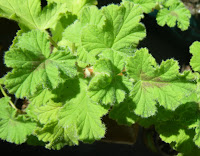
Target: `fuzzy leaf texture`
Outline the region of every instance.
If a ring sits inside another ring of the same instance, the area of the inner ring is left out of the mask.
[[[107,50],[107,52],[104,52],[103,58],[97,61],[94,67],[94,71],[95,75],[90,82],[88,88],[88,94],[91,99],[97,102],[99,102],[103,104],[109,104],[113,105],[113,104],[122,102],[125,98],[127,91],[128,93],[128,87],[127,89],[126,85],[131,85],[131,82],[129,82],[127,77],[126,77],[121,73],[125,65],[125,61],[123,57],[119,54],[110,50]]]
[[[40,122],[44,124],[44,127],[37,128],[35,132],[39,139],[45,142],[49,142],[45,146],[50,149],[59,149],[66,145],[77,145],[79,140],[90,143],[94,141],[102,138],[105,134],[105,127],[103,123],[102,125],[101,117],[107,113],[108,109],[104,107],[93,102],[86,94],[87,84],[88,84],[87,80],[79,79],[74,79],[66,83],[65,88],[61,86],[58,90],[63,88],[64,93],[63,94],[71,96],[71,99],[68,99],[68,97],[63,97],[65,100],[65,104],[62,108],[62,103],[56,103],[51,100],[44,105],[34,108],[30,108],[30,111],[35,111],[37,118]],[[75,88],[74,90],[74,84],[77,84],[81,89]],[[42,92],[39,96],[44,94]]]
[[[89,62],[95,62],[95,58],[80,46],[81,44],[81,37],[82,29],[88,25],[94,25],[98,27],[102,27],[105,23],[105,17],[104,17],[102,12],[95,6],[90,6],[92,7],[86,7],[81,11],[77,21],[73,22],[75,23],[73,24],[66,28],[66,29],[63,34],[63,38],[64,42],[66,40],[76,44],[77,48],[78,62],[86,63]],[[73,51],[74,51],[72,47],[71,49]]]
[[[45,126],[41,128],[37,128],[35,131],[36,136],[37,134],[38,139],[44,142],[48,142],[45,147],[49,149],[53,149],[60,150],[63,146],[68,145],[78,145],[78,140],[77,131],[74,125],[73,125],[69,127],[63,127],[58,124],[58,122],[54,121],[56,122],[51,122],[44,125]]]
[[[161,139],[167,143],[171,143],[173,148],[181,152],[185,153],[185,154],[195,150],[195,148],[197,148],[194,144],[192,139],[194,135],[194,130],[185,128],[183,125],[181,125],[179,121],[167,121],[163,123],[162,123],[156,127],[156,129],[160,135]]]
[[[105,18],[98,8],[96,6],[92,6],[90,7],[85,7],[81,12],[79,16],[79,20],[75,21],[74,24],[73,24],[66,28],[65,32],[63,34],[64,39],[65,39],[77,44],[80,44],[81,35],[81,31],[84,26],[85,28],[87,24],[94,25],[96,25],[101,26],[105,24]]]
[[[0,0],[0,17],[4,17],[9,19],[14,20],[21,24],[27,28],[32,29],[38,29],[43,30],[54,27],[56,22],[57,22],[64,12],[65,14],[67,10],[66,8],[66,4],[59,4],[53,3],[48,5],[42,9],[41,8],[41,0]]]
[[[59,114],[59,120],[60,124],[64,127],[71,127],[74,123],[78,131],[79,139],[80,140],[86,142],[93,142],[93,141],[101,139],[105,134],[105,126],[106,125],[102,124],[101,117],[106,114],[108,110],[102,106],[97,104],[90,99],[87,95],[86,91],[87,87],[87,81],[80,79],[80,82],[76,82],[79,83],[80,87],[80,93],[79,93],[71,100],[65,104],[65,105]]]
[[[183,103],[185,102],[185,98],[189,97],[196,89],[195,81],[194,83],[195,78],[189,71],[180,75],[179,70],[178,62],[172,59],[168,60],[162,62],[160,66],[158,66],[154,58],[149,54],[147,49],[141,49],[136,52],[134,57],[130,57],[127,61],[126,69],[128,74],[131,78],[135,80],[135,84],[133,90],[129,93],[135,105],[132,104],[130,107],[136,114],[146,118],[155,114],[157,110],[156,105],[157,103],[165,108],[170,110],[174,110]]]
[[[157,22],[160,26],[164,26],[165,24],[169,26],[170,27],[174,27],[176,24],[177,22],[178,29],[179,27],[182,31],[187,30],[190,24],[190,20],[191,14],[189,10],[187,9],[186,8],[182,2],[178,2],[180,3],[174,3],[170,5],[169,4],[169,8],[167,7],[162,8],[164,9],[159,10],[159,11],[156,18]]]
[[[45,123],[57,121],[57,115],[62,106],[62,103],[56,103],[52,101],[49,101],[49,102],[42,106],[38,107],[37,106],[35,110],[35,114],[36,114],[38,119],[40,122],[41,123],[45,124]]]
[[[142,12],[142,11],[139,6],[135,5],[135,7],[132,3],[126,2],[120,6],[114,5],[110,5],[102,9],[102,11],[107,20],[107,22],[103,28],[101,29],[98,27],[94,25],[88,25],[88,27],[84,28],[82,32],[81,38],[81,42],[84,49],[90,53],[91,55],[95,54],[95,55],[103,51],[108,49],[112,49],[117,51],[120,53],[124,54],[123,51],[124,50],[131,47],[131,46],[136,47],[140,40],[142,40],[146,35],[144,26],[140,23],[139,23],[142,17],[143,17]],[[126,51],[125,51],[126,54],[130,52]]]
[[[6,75],[6,79],[5,84],[10,93],[15,93],[16,97],[21,97],[33,95],[39,85],[43,85],[43,88],[47,88],[51,89],[56,88],[61,81],[63,76],[74,77],[76,74],[75,57],[69,54],[69,52],[62,51],[58,51],[51,54],[50,44],[47,33],[38,30],[34,30],[23,34],[18,40],[17,49],[12,49],[5,54],[5,64],[9,67],[13,68],[12,72],[11,72]]]
[[[68,10],[68,11],[72,12],[74,14],[78,15],[81,10],[86,6],[96,5],[97,3],[97,1],[95,0],[46,0],[49,2],[54,2],[64,4],[68,4],[66,5]]]
[[[190,64],[193,70],[199,72],[200,72],[200,61],[199,63],[200,59],[200,42],[198,41],[194,42],[190,47],[190,53],[193,55],[190,61]]]
[[[27,136],[32,134],[33,131],[36,127],[36,123],[32,122],[31,120],[26,118],[25,116],[21,115],[16,116],[16,110],[9,105],[10,98],[9,97],[5,97],[0,99],[0,111],[1,109],[0,118],[0,138],[9,142],[17,144],[21,144],[25,142],[27,138]]]
[[[156,0],[122,0],[125,1],[129,1],[134,3],[135,4],[139,5],[142,9],[144,13],[148,13],[152,12],[153,9],[156,5]]]
[[[94,64],[96,60],[96,56],[106,50],[114,50],[119,53],[125,56],[132,54],[133,49],[132,51],[131,47],[136,48],[140,40],[142,40],[146,35],[146,33],[144,25],[140,23],[141,18],[143,18],[142,10],[139,6],[129,2],[125,2],[119,6],[114,4],[104,7],[100,10],[95,9],[95,7],[91,8],[84,9],[80,17],[80,22],[76,22],[68,28],[66,30],[63,35],[64,38],[72,42],[77,44],[78,48],[78,56],[79,60],[88,64]],[[95,16],[97,18],[91,18]]]
[[[116,120],[118,124],[132,126],[130,125],[134,124],[137,118],[137,117],[134,112],[129,109],[130,102],[131,104],[132,102],[133,101],[129,98],[127,98],[127,99],[118,105],[115,105],[111,110],[109,113],[109,117],[114,120]]]
[[[55,104],[54,106],[54,102],[50,100],[56,97],[56,95],[52,93],[52,91],[48,89],[43,89],[41,85],[34,94],[34,95],[29,98],[30,103],[26,109],[26,113],[32,118],[37,121],[40,121],[41,123],[45,123],[41,121],[44,120],[46,122],[48,122],[48,118],[44,119],[43,118],[39,118],[38,114],[43,114],[42,117],[45,116],[46,118],[46,113],[50,115],[47,117],[50,117],[51,115],[52,114],[48,112],[50,111],[42,111],[44,107],[51,111],[51,109],[54,113],[54,109],[52,108],[56,108],[55,109],[61,105],[56,103]],[[53,119],[53,117],[52,117],[53,121],[57,119],[58,118]],[[51,108],[48,108],[49,104]]]
[[[190,64],[193,70],[197,72],[200,72],[200,62],[199,64],[200,56],[200,43],[199,41],[195,41],[190,47],[190,53],[193,55],[190,61]],[[200,147],[200,116],[199,118],[196,123],[195,123],[193,127],[195,127],[195,131],[196,133],[194,139],[195,144],[199,147]],[[197,93],[198,97],[198,101],[199,99],[199,80],[198,83],[198,91]]]
[[[161,139],[166,142],[171,144],[174,149],[179,151],[180,153],[184,153],[185,155],[189,155],[189,154],[194,152],[195,153],[199,151],[198,147],[195,144],[193,140],[197,139],[195,135],[195,131],[193,128],[197,126],[198,128],[199,111],[199,104],[194,102],[189,102],[180,106],[173,112],[168,112],[168,120],[163,121],[159,121],[160,120],[159,116],[155,119],[159,122],[155,125],[156,129],[160,135]]]

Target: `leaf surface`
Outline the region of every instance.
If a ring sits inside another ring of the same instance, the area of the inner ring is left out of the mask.
[[[50,122],[52,123],[48,123],[41,128],[37,128],[35,131],[36,134],[39,140],[41,140],[45,142],[48,142],[48,144],[46,144],[46,148],[51,149],[53,149],[60,150],[63,146],[68,145],[72,146],[73,145],[78,145],[78,139],[77,132],[74,126],[68,127],[68,128],[60,126],[58,123],[59,122]]]
[[[65,4],[52,4],[48,5],[42,9],[41,8],[41,1],[39,0],[0,0],[0,16],[3,17],[14,20],[18,22],[26,27],[30,29],[38,29],[43,30],[54,27],[56,22],[58,21],[62,14],[63,13],[67,12]]]
[[[37,108],[35,111],[36,114],[40,122],[44,124],[49,122],[53,122],[58,120],[57,116],[62,106],[62,103],[56,103],[51,100],[52,101],[50,101],[42,106],[38,107]]]
[[[87,87],[87,82],[84,81],[86,80],[80,80],[80,93],[74,98],[70,101],[66,103],[64,107],[59,114],[60,114],[59,119],[60,124],[64,126],[65,127],[71,127],[71,125],[75,124],[75,127],[76,125],[78,131],[79,139],[85,142],[93,142],[93,141],[101,139],[105,134],[105,127],[103,123],[102,125],[101,118],[102,116],[106,114],[108,110],[100,105],[97,104],[91,101],[91,100],[87,95],[86,91]]]
[[[54,2],[64,4],[68,4],[65,6],[69,9],[67,10],[71,12],[74,14],[78,15],[81,10],[86,6],[96,5],[97,3],[97,1],[95,0],[46,0],[49,2]]]
[[[133,124],[136,122],[137,117],[134,112],[132,112],[129,108],[130,103],[129,105],[129,103],[133,101],[129,98],[127,99],[118,105],[115,105],[109,113],[109,117],[114,120],[116,120],[118,124],[131,126]]]
[[[160,26],[164,26],[166,24],[170,27],[174,27],[176,24],[177,22],[178,29],[179,27],[182,31],[187,30],[190,24],[190,20],[191,14],[189,10],[185,8],[184,4],[181,2],[177,3],[173,3],[173,4],[168,7],[170,8],[164,8],[159,11],[156,18],[157,22]]]
[[[82,29],[88,25],[88,24],[92,25],[96,25],[100,27],[105,24],[105,18],[100,10],[95,6],[89,6],[91,7],[86,7],[81,11],[79,17],[78,15],[78,20],[73,23],[73,24],[66,28],[63,34],[64,41],[65,40],[67,40],[78,45],[80,44],[81,40],[81,33]]]
[[[129,1],[135,3],[133,4],[138,4],[142,9],[144,13],[148,13],[152,12],[153,9],[156,5],[156,0],[122,0],[125,1]]]
[[[47,88],[52,89],[57,87],[62,80],[61,76],[64,75],[68,77],[74,77],[76,74],[75,57],[67,52],[63,51],[59,51],[51,53],[50,47],[50,43],[48,39],[48,35],[44,32],[40,32],[39,30],[34,30],[24,34],[24,35],[19,38],[18,49],[12,49],[6,53],[5,58],[5,62],[8,67],[12,67],[13,71],[7,74],[5,83],[6,87],[11,93],[15,93],[17,97],[21,97],[33,95],[39,85],[43,85],[43,88]]]
[[[127,77],[126,77],[121,73],[124,67],[125,63],[124,57],[119,54],[111,51],[106,51],[108,52],[104,54],[101,59],[97,61],[94,67],[94,71],[95,75],[90,82],[88,88],[88,94],[90,98],[96,102],[99,102],[105,104],[109,104],[113,105],[113,104],[122,102],[125,98],[126,94],[128,91],[128,89],[126,85],[131,85],[131,82],[129,82]]]
[[[36,123],[32,122],[29,118],[28,120],[25,116],[20,115],[16,117],[16,110],[9,105],[9,101],[10,99],[9,97],[5,97],[0,99],[0,107],[1,111],[0,118],[0,138],[9,142],[17,144],[21,144],[25,142],[27,138],[27,136],[32,134],[33,131],[36,127]]]
[[[103,28],[102,29],[98,27],[95,25],[88,25],[88,27],[84,28],[82,32],[81,38],[81,42],[84,49],[89,52],[89,55],[96,55],[103,51],[107,49],[112,49],[120,52],[124,49],[131,46],[136,47],[140,40],[142,40],[146,35],[144,26],[140,23],[139,23],[141,19],[143,16],[142,11],[138,6],[134,6],[132,3],[126,2],[124,4],[120,6],[114,5],[110,5],[104,8],[103,9],[102,11],[107,20],[107,22]]]
[[[155,114],[157,110],[156,105],[157,103],[165,108],[170,110],[174,110],[180,105],[185,102],[185,98],[190,96],[196,89],[196,86],[194,81],[195,79],[194,75],[190,72],[186,72],[182,74],[179,73],[179,67],[177,61],[173,60],[173,59],[162,62],[160,66],[157,65],[154,58],[149,54],[147,49],[141,49],[136,52],[134,57],[129,57],[126,67],[128,75],[135,80],[135,85],[133,89],[130,93],[131,98],[135,104],[130,106],[135,113],[143,117],[147,117],[151,116]]]
[[[194,136],[194,131],[192,130],[186,129],[181,125],[179,121],[168,121],[164,123],[159,125],[156,129],[160,134],[161,139],[167,143],[171,143],[174,148],[179,151],[182,151],[183,153],[187,153],[191,151],[195,148],[195,146],[192,140],[193,134]]]
[[[193,43],[190,47],[190,53],[193,55],[191,60],[190,61],[190,65],[191,65],[193,70],[196,71],[200,72],[200,62],[199,64],[200,56],[200,42],[197,41]]]

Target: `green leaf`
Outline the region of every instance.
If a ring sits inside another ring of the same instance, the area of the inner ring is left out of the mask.
[[[200,147],[200,123],[199,118],[196,123],[194,124],[196,124],[195,127],[195,133],[196,133],[194,137],[194,141],[197,146]]]
[[[64,104],[68,101],[69,101],[73,98],[75,98],[80,91],[79,80],[78,82],[77,78],[73,78],[75,79],[69,79],[64,82],[65,83],[60,84],[57,88],[52,91],[52,93],[56,96],[53,99],[54,101],[60,103],[58,102],[62,102]]]
[[[73,124],[71,127],[63,127],[58,124],[58,122],[52,122],[45,125],[41,128],[37,128],[35,131],[36,136],[37,134],[38,139],[48,143],[45,148],[52,149],[60,150],[63,146],[68,145],[72,146],[73,145],[78,145],[78,139],[77,132]]]
[[[41,32],[37,30],[33,30],[19,37],[18,48],[16,49],[12,49],[5,54],[5,62],[8,67],[12,67],[13,71],[7,74],[5,84],[10,93],[15,93],[16,96],[19,97],[29,96],[34,94],[38,86],[41,85],[45,88],[49,88],[52,89],[57,87],[60,82],[62,82],[62,76],[73,77],[76,75],[75,56],[70,55],[68,52],[63,51],[59,51],[51,53],[50,47],[50,43],[48,40],[48,36],[45,32]]]
[[[87,26],[86,25],[90,24],[93,25],[97,25],[98,27],[102,27],[105,23],[105,17],[104,17],[102,12],[96,7],[94,6],[89,6],[91,7],[86,7],[81,11],[77,21],[76,21],[71,25],[66,28],[63,34],[63,40],[59,43],[65,42],[68,46],[69,44],[68,42],[72,43],[71,50],[72,52],[76,52],[76,48],[77,50],[78,60],[79,66],[82,64],[86,63],[86,65],[84,67],[87,65],[87,62],[95,62],[95,61],[94,57],[90,56],[87,51],[80,46],[79,47],[81,40],[81,33],[83,28]]]
[[[167,121],[157,126],[156,129],[160,135],[161,139],[167,143],[170,143],[173,147],[174,148],[179,151],[185,153],[187,153],[195,149],[195,146],[192,140],[192,139],[194,135],[194,130],[187,129],[182,126],[179,121]]]
[[[66,6],[65,4],[55,4],[55,3],[48,5],[41,10],[41,1],[39,0],[0,0],[0,16],[3,17],[14,20],[18,22],[26,27],[30,29],[37,29],[44,30],[49,28],[53,28],[61,16],[61,15],[67,11]]]
[[[95,103],[87,96],[86,92],[87,86],[87,82],[84,80],[80,79],[80,93],[74,98],[70,101],[66,103],[62,110],[60,111],[59,122],[63,127],[71,127],[74,123],[78,131],[79,138],[81,141],[88,142],[93,142],[93,141],[101,139],[105,134],[105,127],[103,123],[102,125],[101,117],[106,114],[108,110],[102,106]]]
[[[141,18],[143,18],[142,10],[137,6],[134,6],[132,3],[128,2],[123,2],[125,3],[120,6],[116,5],[110,5],[106,7],[104,7],[102,11],[107,20],[105,26],[102,28],[100,28],[95,25],[89,25],[82,30],[81,41],[82,45],[85,50],[89,52],[89,55],[91,55],[95,56],[107,49],[112,49],[117,51],[120,53],[124,54],[123,48],[124,50],[128,47],[132,46],[135,48],[141,39],[142,40],[146,35],[145,29],[144,27],[140,22]],[[127,55],[130,52],[126,52]]]
[[[35,92],[34,96],[30,97],[29,100],[31,102],[29,106],[28,104],[28,108],[30,105],[41,106],[42,106],[42,105],[47,103],[50,99],[52,99],[56,97],[56,95],[51,92],[51,91],[47,89],[43,89],[42,86],[38,86],[40,87],[38,88],[36,94]]]
[[[49,2],[54,2],[64,4],[66,3],[67,5],[65,6],[69,9],[67,10],[73,13],[73,14],[78,15],[81,10],[86,6],[95,5],[97,4],[97,1],[95,0],[46,0]]]
[[[109,117],[114,120],[116,120],[118,124],[132,126],[130,125],[134,124],[137,118],[137,117],[134,112],[132,112],[129,108],[129,106],[132,101],[132,100],[128,98],[129,99],[127,99],[118,105],[115,105],[109,113]]]
[[[27,138],[27,136],[32,134],[33,131],[36,127],[36,123],[33,122],[29,119],[22,115],[20,115],[16,116],[16,110],[9,105],[9,101],[10,99],[9,97],[5,97],[0,99],[0,107],[1,111],[0,116],[0,138],[9,142],[17,144],[21,144],[25,142]]]
[[[62,34],[66,28],[67,27],[73,23],[74,23],[74,22],[77,18],[77,16],[70,14],[72,13],[67,12],[57,23],[54,29],[53,27],[51,30],[52,35],[52,39],[56,42],[60,41],[62,38]]]
[[[159,121],[156,125],[156,129],[160,135],[161,139],[166,142],[170,144],[174,149],[181,153],[184,153],[184,155],[188,155],[193,152],[195,153],[199,153],[199,150],[197,146],[196,147],[198,140],[199,135],[197,131],[199,125],[199,104],[194,102],[189,102],[191,103],[187,103],[180,106],[173,112],[162,115],[166,117],[167,117],[168,114],[168,120],[164,120],[160,121],[160,117],[154,117]],[[194,128],[197,128],[197,129],[194,130]],[[196,130],[196,135],[195,133]]]
[[[47,89],[43,89],[42,86],[40,86],[37,91],[34,95],[35,96],[33,96],[29,98],[29,102],[30,102],[28,106],[25,110],[28,115],[33,119],[37,121],[38,121],[38,117],[36,113],[36,109],[37,111],[39,107],[44,105],[48,103],[48,101],[49,101],[57,96],[51,92],[51,91]]]
[[[191,72],[186,72],[182,74],[179,73],[179,67],[177,61],[173,60],[173,59],[162,62],[160,66],[157,65],[154,58],[149,54],[147,49],[141,49],[136,52],[134,57],[129,57],[126,67],[128,75],[135,80],[135,85],[133,89],[130,93],[130,95],[135,105],[130,105],[130,108],[138,115],[143,117],[147,117],[151,116],[155,114],[157,110],[156,105],[157,103],[165,108],[170,110],[174,110],[183,103],[185,103],[187,98],[196,90],[196,86],[194,81],[195,79],[194,75],[191,74]]]
[[[174,4],[181,3],[181,0],[156,0],[161,3],[162,3],[163,7],[169,7],[173,5]]]
[[[173,27],[176,25],[176,21],[179,29],[180,28],[182,31],[187,30],[190,24],[190,20],[191,14],[189,10],[187,9],[186,8],[182,2],[178,3],[173,3],[173,5],[170,5],[169,8],[164,8],[159,11],[156,18],[157,22],[160,26],[164,26],[166,23],[169,27]]]
[[[142,9],[144,13],[148,13],[152,12],[153,9],[156,5],[156,0],[122,0],[125,1],[129,1],[135,3],[133,4],[138,4]]]
[[[78,21],[68,27],[63,34],[64,40],[70,41],[76,44],[78,60],[78,63],[81,64],[85,63],[85,65],[90,64],[95,64],[96,58],[98,54],[105,50],[114,50],[126,56],[131,55],[133,50],[130,48],[135,48],[141,39],[142,40],[146,35],[145,28],[140,22],[141,18],[143,18],[142,10],[138,7],[129,2],[126,2],[120,6],[114,5],[110,5],[99,10],[95,7],[87,7],[82,10],[79,17]]]
[[[37,114],[38,119],[41,123],[45,124],[49,122],[54,122],[58,120],[57,116],[60,109],[61,109],[62,105],[62,103],[56,103],[51,100],[52,101],[50,101],[42,106],[38,107],[37,108],[35,111],[36,116]]]
[[[190,126],[195,124],[199,116],[199,107],[197,103],[191,102],[192,103],[187,103],[180,106],[174,111],[167,110],[162,107],[158,107],[158,113],[154,116],[147,118],[137,118],[140,120],[136,120],[139,124],[146,127],[147,126],[155,125],[156,130],[160,136],[163,141],[170,144],[172,148],[181,153],[184,153],[184,156],[187,155],[189,156],[189,153],[196,152],[198,152],[198,147],[194,144],[193,140],[194,134],[194,129]]]
[[[102,27],[105,23],[105,19],[106,21],[105,17],[104,17],[102,12],[95,6],[92,6],[88,7],[84,8],[84,9],[81,13],[79,19],[80,17],[80,20],[82,27],[87,25],[88,24],[95,25],[99,25],[97,26]]]
[[[64,39],[65,39],[77,44],[80,44],[81,34],[81,30],[88,24],[101,26],[105,24],[105,18],[100,10],[95,6],[91,6],[89,7],[85,7],[80,13],[79,20],[75,21],[74,24],[73,24],[66,28],[66,29],[63,34]]]
[[[193,43],[190,47],[190,53],[193,55],[191,61],[190,59],[190,64],[193,70],[196,71],[200,72],[200,64],[199,59],[200,61],[200,42],[197,41]]]
[[[94,67],[94,71],[95,75],[90,82],[88,88],[88,94],[91,99],[96,102],[99,102],[105,104],[109,104],[113,105],[113,104],[122,102],[125,98],[126,94],[128,90],[126,86],[126,82],[128,82],[127,78],[121,73],[124,67],[124,63],[125,63],[123,56],[120,55],[111,51],[107,51],[107,53],[104,52],[104,54],[101,59],[97,61]],[[129,82],[130,86],[131,85],[130,83],[132,82]]]

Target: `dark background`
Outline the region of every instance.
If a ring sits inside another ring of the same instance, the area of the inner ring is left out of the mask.
[[[189,53],[189,47],[193,41],[200,40],[199,17],[197,16],[193,17],[192,20],[193,25],[190,26],[189,30],[182,32],[176,28],[171,29],[167,27],[161,27],[157,25],[155,18],[153,14],[149,15],[145,15],[145,18],[141,21],[145,24],[147,31],[147,37],[140,43],[139,47],[147,47],[152,55],[154,56],[159,63],[163,60],[174,58],[180,62],[180,66],[188,65],[191,57]],[[162,154],[153,153],[147,146],[145,142],[147,140],[145,137],[148,132],[154,134],[149,136],[153,138],[155,133],[153,129],[145,129],[140,127],[139,130],[136,143],[132,145],[119,144],[97,141],[92,144],[86,144],[80,143],[80,146],[70,147],[67,146],[59,151],[48,150],[43,147],[37,146],[30,146],[26,144],[17,145],[2,141],[0,141],[0,148],[1,152],[29,152],[34,154],[36,152],[40,152],[41,155],[45,155],[55,153],[55,154],[78,155],[106,155],[113,155],[118,156],[125,155],[144,156],[142,155],[154,156],[158,156]],[[5,68],[3,61],[3,56],[5,52],[9,48],[16,33],[19,28],[16,22],[10,21],[6,19],[0,18],[0,64],[0,74],[1,78],[9,69]],[[112,3],[118,3],[122,0],[99,0],[98,5],[99,9],[102,6]],[[41,1],[43,6],[47,3],[43,0]],[[169,147],[165,144],[166,145],[168,151]],[[118,133],[123,133],[122,131]]]

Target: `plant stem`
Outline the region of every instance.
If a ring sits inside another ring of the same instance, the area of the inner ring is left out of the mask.
[[[72,53],[75,53],[76,50],[75,43],[72,43]]]
[[[4,90],[2,86],[3,85],[0,85],[0,89],[2,93],[4,96],[4,97],[8,97],[8,96]],[[9,102],[12,107],[17,110],[18,110],[18,109],[11,100]]]
[[[53,38],[49,36],[49,39],[52,45],[56,48],[58,48],[58,46],[56,42],[52,39]]]

